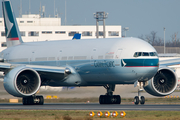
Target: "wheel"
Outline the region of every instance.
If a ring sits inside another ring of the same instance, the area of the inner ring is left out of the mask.
[[[120,95],[117,95],[116,99],[117,97],[117,100],[116,104],[121,104],[121,99]]]
[[[116,102],[116,96],[112,95],[114,96],[105,95],[105,104],[115,104]]]
[[[43,105],[44,104],[44,100],[43,96],[36,96],[34,103],[34,105]]]
[[[27,105],[27,98],[25,97],[23,97],[22,100],[23,105]]]
[[[143,96],[141,96],[140,104],[144,105],[145,101],[145,97]]]
[[[99,103],[102,104],[120,104],[121,103],[121,99],[120,95],[115,95],[111,96],[105,95],[100,95],[99,99]]]
[[[107,103],[106,96],[107,95],[100,95],[99,99],[99,103],[102,104],[106,104]]]
[[[113,96],[114,102],[111,104],[120,104],[121,103],[121,99],[120,95],[115,95]]]
[[[112,99],[113,97],[112,96],[104,95],[100,95],[99,99],[99,103],[102,104],[112,104]]]
[[[99,103],[102,104],[104,104],[104,95],[100,95],[99,99]]]
[[[34,105],[34,100],[32,96],[28,97],[27,98],[27,105]]]
[[[39,105],[43,105],[44,104],[44,100],[43,96],[39,96]]]
[[[22,99],[23,105],[33,105],[34,104],[34,100],[32,96],[28,96],[30,97],[23,97],[23,101]]]
[[[110,104],[111,102],[111,97],[107,95],[104,95],[104,104]]]
[[[134,104],[137,105],[139,104],[139,97],[137,96],[135,96],[134,100]]]

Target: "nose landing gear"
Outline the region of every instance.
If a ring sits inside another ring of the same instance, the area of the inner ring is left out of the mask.
[[[145,102],[145,97],[143,96],[141,96],[140,92],[144,91],[142,89],[138,89],[138,96],[135,96],[134,99],[134,104],[137,105],[140,103],[142,106]]]
[[[142,86],[143,85],[142,82],[139,82],[140,89],[139,87],[138,92],[138,96],[135,96],[134,99],[134,104],[137,105],[140,103],[142,105],[146,104],[145,103],[145,97],[143,96],[141,96],[141,92],[143,91]]]

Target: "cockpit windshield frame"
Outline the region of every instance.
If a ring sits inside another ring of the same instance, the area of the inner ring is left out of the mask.
[[[158,58],[158,54],[155,52],[135,52],[133,57],[144,57],[151,56],[152,57],[157,56]]]

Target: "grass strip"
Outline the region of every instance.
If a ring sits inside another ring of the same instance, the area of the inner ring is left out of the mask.
[[[109,120],[114,119],[114,120],[118,119],[133,120],[179,120],[180,118],[180,112],[178,111],[126,111],[125,110],[126,114],[125,118],[120,117],[120,112],[122,111],[117,111],[119,115],[115,118],[111,117],[107,118],[103,114],[107,111],[102,111],[103,115],[101,118],[97,117],[97,112],[99,111],[94,111],[95,115],[93,118],[89,116],[89,112],[91,111],[73,110],[0,110],[0,119],[13,120]],[[111,113],[114,111],[108,111]]]

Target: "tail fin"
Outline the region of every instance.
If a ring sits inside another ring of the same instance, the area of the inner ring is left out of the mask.
[[[10,0],[2,0],[2,9],[4,18],[5,30],[6,37],[7,47],[9,47],[20,44],[21,43],[23,43],[20,33],[17,23],[13,10],[11,4]]]
[[[81,34],[77,33],[73,35],[75,36],[71,39],[81,39]]]

